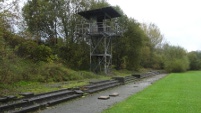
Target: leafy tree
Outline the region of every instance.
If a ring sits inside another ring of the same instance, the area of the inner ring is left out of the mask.
[[[149,24],[143,23],[142,22],[141,27],[148,38],[148,40],[146,40],[146,42],[143,53],[143,58],[141,63],[143,67],[148,68],[161,69],[162,67],[162,59],[161,61],[162,56],[160,55],[163,55],[159,53],[161,53],[161,48],[163,44],[162,43],[164,40],[163,36],[160,31],[160,30],[155,24],[151,23]]]
[[[133,19],[132,18],[128,19],[125,15],[123,17],[119,18],[119,22],[122,26],[122,27],[125,31],[122,37],[117,38],[114,42],[114,45],[113,62],[116,66],[116,69],[120,69],[124,68],[129,69],[135,69],[135,70],[139,69],[140,65],[141,53],[142,52],[141,50],[144,44],[143,42],[146,40],[146,37],[144,33],[140,27],[140,24]]]
[[[187,55],[187,53],[185,49],[179,46],[172,46],[168,44],[166,44],[163,49],[164,51],[164,66],[165,70],[167,70],[169,72],[183,72],[188,70],[189,68],[189,61]]]
[[[160,31],[160,30],[155,24],[151,23],[149,24],[143,23],[142,22],[141,27],[150,40],[151,46],[152,48],[150,49],[160,48],[162,45],[163,40],[164,40],[163,36]]]
[[[59,51],[58,56],[63,60],[61,61],[69,67],[76,70],[84,70],[82,69],[88,70],[89,68],[89,45],[84,42],[79,43],[81,44],[73,43],[68,44],[68,46],[63,46],[59,48]]]
[[[109,6],[109,2],[108,4],[107,0],[90,0],[91,2],[91,3],[90,7],[91,5],[90,9],[96,9]]]
[[[0,52],[2,52],[4,47],[5,42],[3,38],[3,32],[2,21],[0,17]]]
[[[35,35],[36,39],[38,40],[42,37],[47,39],[50,44],[51,45],[55,45],[57,42],[57,38],[60,37],[65,38],[67,42],[68,41],[74,42],[74,35],[76,24],[77,23],[81,20],[82,20],[79,16],[75,15],[80,11],[86,10],[87,8],[91,7],[93,1],[93,5],[94,5],[100,2],[97,0],[84,1],[82,0],[45,0],[47,1],[41,0],[29,0],[23,9],[23,15],[28,26],[28,30]]]
[[[201,52],[199,51],[193,51],[188,53],[188,58],[190,62],[190,69],[193,70],[200,70],[201,68]]]
[[[26,22],[28,26],[28,29],[31,33],[35,35],[36,40],[39,41],[41,40],[41,37],[46,38],[51,41],[54,42],[53,38],[55,37],[54,34],[55,36],[54,27],[55,29],[54,22],[56,17],[55,16],[56,13],[54,12],[53,11],[54,8],[52,8],[49,2],[49,0],[46,1],[42,0],[30,0],[32,1],[28,1],[26,5],[24,6],[23,11],[23,15]]]
[[[0,2],[0,54],[1,52],[0,56],[5,56],[7,52],[8,44],[9,46],[8,41],[10,42],[12,42],[6,39],[11,38],[12,38],[16,36],[17,35],[13,35],[12,31],[13,27],[15,24],[14,20],[18,18],[18,14],[17,16],[16,11],[18,9],[17,0],[10,1],[6,1],[2,0]]]

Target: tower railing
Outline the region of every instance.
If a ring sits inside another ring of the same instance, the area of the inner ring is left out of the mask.
[[[100,22],[98,23],[89,23],[81,24],[77,24],[76,29],[76,33],[80,34],[89,35],[104,33],[109,33],[115,35],[119,35],[120,33],[120,28],[119,26],[114,24],[110,25],[108,25],[104,22]]]

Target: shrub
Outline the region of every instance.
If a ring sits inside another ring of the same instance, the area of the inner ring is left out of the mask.
[[[11,36],[8,42],[8,43],[10,46],[10,47],[14,48],[25,41],[26,40],[21,37],[13,35],[12,38]]]
[[[63,63],[64,63],[69,67],[72,69],[79,70],[84,70],[89,69],[89,59],[90,61],[88,54],[89,54],[89,50],[90,50],[88,45],[83,42],[84,43],[79,44],[75,44],[71,43],[66,46],[60,47],[58,54],[58,55],[61,59]]]
[[[19,58],[17,58],[13,57],[13,59],[3,58],[5,59],[1,60],[0,71],[0,82],[3,83],[11,83],[22,80],[23,79],[22,74],[23,70],[24,71],[23,67],[24,69],[24,65],[21,63]]]
[[[50,47],[44,45],[40,45],[36,47],[32,54],[33,54],[33,59],[36,61],[43,61],[48,62],[52,60],[52,51]]]
[[[166,71],[171,72],[182,72],[187,71],[187,70],[189,67],[189,63],[187,58],[183,59],[176,59],[168,61],[165,62],[165,67]]]
[[[61,64],[50,63],[46,64],[40,66],[44,68],[39,69],[40,75],[43,76],[44,79],[43,82],[48,82],[57,81],[55,82],[63,81],[78,80],[83,79],[83,77],[79,75],[76,71],[71,70],[63,66],[62,64]]]
[[[27,41],[19,45],[18,49],[17,50],[17,54],[22,57],[29,58],[33,59],[32,58],[35,56],[33,54],[37,47],[37,43],[36,43],[32,41]]]
[[[177,46],[173,46],[167,45],[164,48],[164,67],[166,71],[171,72],[183,72],[188,70],[189,66],[189,61],[187,56],[187,52],[181,47]]]
[[[93,74],[95,73],[85,71],[81,71],[83,72],[80,72],[80,74],[83,78],[88,79],[97,77],[97,75]]]
[[[199,51],[193,51],[189,53],[188,52],[188,56],[190,63],[190,69],[193,70],[200,70],[201,68],[201,52]]]
[[[21,44],[20,45],[17,50],[17,54],[22,57],[26,58],[31,59],[34,61],[38,62],[39,61],[49,62],[53,60],[54,58],[54,56],[53,56],[51,48],[47,46],[43,45],[39,45],[36,43],[32,41],[27,41]]]

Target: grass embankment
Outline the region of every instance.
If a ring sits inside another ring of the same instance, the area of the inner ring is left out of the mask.
[[[103,76],[101,75],[98,77],[99,76],[89,79],[75,80],[71,81],[55,82],[50,82],[46,83],[40,82],[26,81],[22,81],[11,84],[4,84],[0,83],[0,97],[3,96],[13,95],[20,96],[19,94],[21,93],[28,92],[33,92],[35,94],[43,93],[47,92],[54,91],[67,88],[74,88],[85,85],[90,84],[88,83],[92,80],[102,80],[109,79],[109,77]]]
[[[189,71],[191,72],[181,73],[177,73],[171,74],[167,76],[161,80],[156,82],[151,86],[140,92],[130,97],[124,101],[119,103],[115,105],[109,109],[106,110],[102,113],[200,113],[201,109],[201,71]]]
[[[122,76],[128,75],[132,73],[131,71],[125,71],[127,70],[121,71],[114,71],[110,76],[102,74],[98,75],[88,71],[75,71],[68,68],[61,64],[55,63],[36,63],[24,62],[26,61],[21,62],[15,59],[16,63],[9,64],[11,62],[7,62],[2,65],[0,65],[0,77],[0,98],[1,96],[14,95],[19,96],[20,93],[27,92],[32,92],[36,94],[58,90],[65,88],[72,88],[81,86],[86,85],[91,81],[103,80],[110,79],[112,75],[113,76],[121,75]],[[2,67],[4,66],[5,68]]]
[[[70,69],[66,66],[61,63],[53,62],[34,62],[20,58],[19,58],[14,55],[11,59],[6,58],[4,59],[0,58],[0,98],[1,96],[14,95],[18,95],[19,93],[28,92],[40,93],[52,91],[57,90],[64,88],[69,88],[81,86],[87,84],[89,81],[89,79],[107,79],[107,77],[105,76],[97,76],[96,74],[86,71],[77,71]]]
[[[88,81],[86,78],[86,80],[78,81],[74,81],[60,82],[56,83],[54,82],[48,83],[34,82],[30,82],[22,81],[12,84],[0,84],[0,94],[1,92],[0,96],[14,95],[19,96],[21,96],[18,94],[26,92],[32,92],[36,94],[48,92],[53,91],[59,90],[65,88],[71,88],[80,86],[85,85],[89,82]]]
[[[0,97],[3,96],[13,95],[20,96],[19,94],[21,93],[28,92],[32,92],[35,94],[43,93],[47,92],[54,91],[66,88],[74,88],[85,85],[89,84],[90,81],[95,80],[103,80],[110,79],[110,77],[109,76],[101,75],[96,75],[90,72],[80,71],[74,71],[70,70],[72,71],[70,72],[74,74],[70,76],[74,76],[78,77],[73,79],[75,80],[70,80],[57,82],[53,81],[49,82],[29,81],[21,81],[10,84],[8,84],[0,83]],[[84,78],[84,76],[88,76],[86,75],[90,76]],[[55,76],[57,76],[56,74]]]

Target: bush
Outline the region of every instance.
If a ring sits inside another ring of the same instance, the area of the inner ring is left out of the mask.
[[[3,83],[11,83],[19,81],[23,79],[25,79],[23,75],[23,72],[27,71],[26,70],[26,68],[27,64],[26,66],[22,60],[21,62],[21,59],[16,57],[12,57],[12,59],[6,58],[5,57],[2,61],[1,59],[0,72],[0,82]],[[27,74],[29,74],[28,72]]]
[[[27,41],[21,44],[20,45],[17,50],[17,54],[22,57],[26,58],[31,59],[34,61],[38,62],[39,61],[49,62],[53,60],[54,58],[51,48],[47,46],[43,45],[39,45],[36,43],[32,41]]]
[[[33,54],[33,59],[36,61],[43,61],[48,62],[52,60],[52,55],[53,57],[52,52],[52,51],[50,47],[44,45],[40,45],[36,47],[32,54]]]
[[[17,54],[22,57],[33,59],[34,55],[34,53],[37,47],[37,43],[36,43],[32,41],[27,41],[23,43],[19,45],[19,46],[17,50]]]
[[[21,37],[17,36],[13,35],[15,36],[13,36],[9,39],[8,43],[10,46],[10,47],[14,48],[19,45],[25,41],[26,40]]]
[[[69,69],[65,67],[61,64],[49,63],[45,63],[40,65],[41,68],[38,69],[39,73],[44,79],[42,79],[39,81],[46,82],[56,82],[65,81],[76,80],[80,80],[84,78],[75,71]]]
[[[61,59],[62,62],[72,69],[77,70],[85,70],[89,69],[89,64],[90,60],[88,54],[89,54],[89,50],[90,50],[88,45],[86,43],[82,42],[81,44],[71,43],[67,44],[69,45],[67,46],[60,47],[58,54],[58,55]]]
[[[51,64],[47,64],[49,65],[45,65],[43,69],[40,70],[41,76],[45,77],[44,78],[44,82],[53,82],[54,81],[59,82],[64,80],[64,76],[69,74],[68,73],[65,69],[64,69],[57,65]]]
[[[190,63],[190,70],[200,70],[201,68],[201,52],[199,51],[193,51],[189,53],[188,52],[188,56]]]
[[[189,60],[187,56],[187,52],[181,47],[177,46],[173,46],[167,45],[164,48],[164,67],[166,71],[171,72],[183,72],[188,70],[189,68]]]
[[[176,59],[168,61],[165,62],[165,70],[169,72],[182,72],[187,71],[187,70],[189,67],[189,63],[187,58],[185,59]]]

